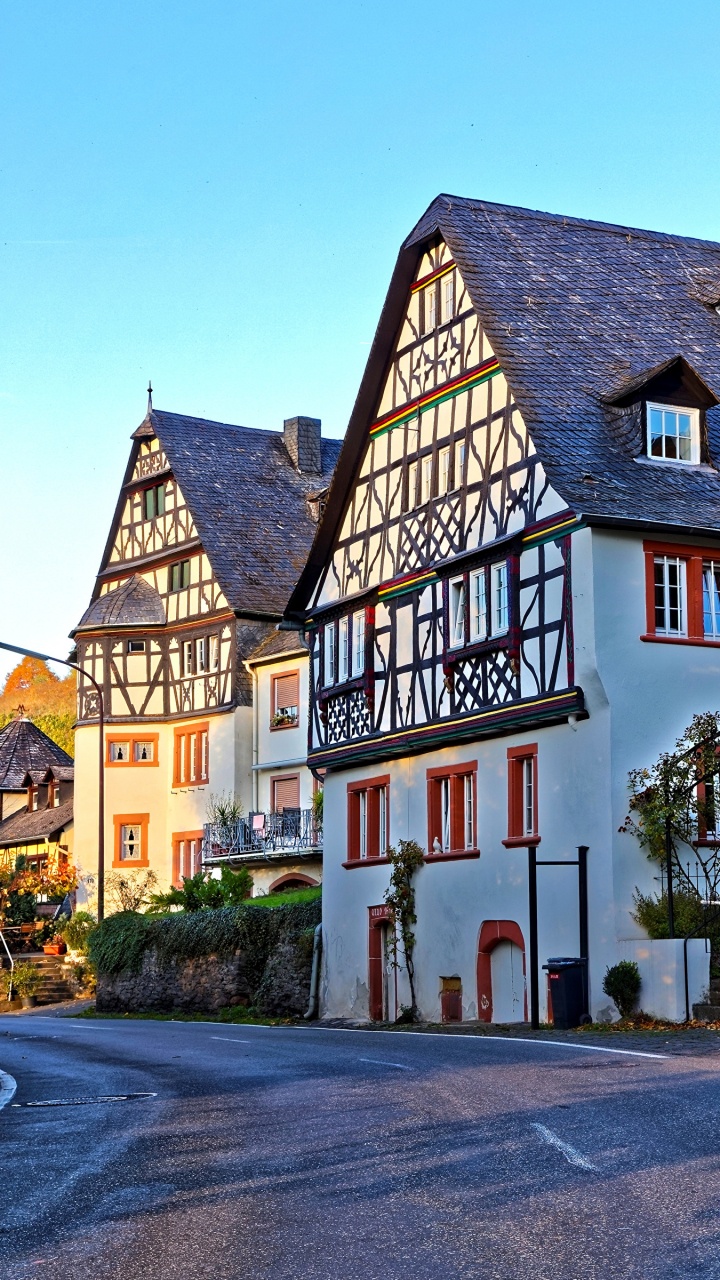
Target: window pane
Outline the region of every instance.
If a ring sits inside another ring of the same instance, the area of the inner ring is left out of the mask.
[[[450,452],[449,448],[443,448],[439,454],[439,482],[438,489],[439,493],[444,494],[448,492],[450,488]]]
[[[408,464],[407,495],[407,509],[411,510],[416,507],[418,499],[417,491],[418,485],[418,462],[412,462]]]
[[[161,484],[156,491],[156,510],[158,515],[164,514],[165,510],[165,499],[166,495],[165,490],[165,485]]]
[[[359,794],[359,818],[360,822],[359,835],[359,854],[361,858],[367,858],[367,792],[362,790]]]
[[[348,679],[349,671],[349,621],[347,617],[340,620],[339,629],[339,651],[338,674],[339,681],[342,682]]]
[[[362,674],[365,669],[365,615],[364,611],[358,611],[353,616],[353,675],[357,676]]]
[[[703,562],[703,619],[704,633],[707,637],[714,638],[720,637],[720,561],[716,562]]]
[[[486,638],[487,631],[486,575],[484,568],[470,575],[471,604],[470,625],[471,639],[478,640]]]
[[[150,519],[154,517],[155,513],[155,491],[152,489],[146,489],[144,493],[144,514],[146,519]]]
[[[458,647],[463,645],[465,641],[465,585],[463,580],[458,580],[450,584],[450,598],[449,602],[450,612],[450,637],[449,641],[450,647]]]
[[[465,443],[459,440],[455,446],[455,451],[454,488],[457,489],[462,486],[464,479],[465,447]]]
[[[219,636],[210,636],[209,646],[210,670],[216,670],[219,668]]]
[[[681,635],[685,633],[685,563],[677,557],[656,557],[654,569],[655,625],[658,634]]]
[[[435,328],[437,323],[437,287],[435,282],[424,290],[425,331],[427,332]]]
[[[465,848],[469,849],[474,847],[474,823],[473,800],[473,778],[471,774],[467,774],[464,778],[465,822]]]
[[[154,743],[151,741],[136,741],[134,744],[134,760],[139,763],[152,762],[154,758]]]
[[[324,629],[324,684],[327,686],[334,684],[335,658],[335,624],[327,624]]]
[[[387,788],[383,787],[379,789],[378,797],[379,807],[379,835],[378,852],[381,857],[385,855],[387,848]]]
[[[454,312],[454,272],[451,271],[448,275],[443,278],[442,283],[443,311],[443,320],[447,321],[453,318]]]
[[[492,602],[492,630],[495,635],[505,633],[508,629],[509,624],[507,562],[491,566]]]
[[[442,834],[442,848],[446,850],[450,849],[450,778],[442,778],[441,783]]]
[[[432,456],[430,454],[422,460],[422,503],[428,502],[432,494]]]
[[[531,756],[523,761],[524,769],[524,834],[534,834],[534,792],[533,761]]]

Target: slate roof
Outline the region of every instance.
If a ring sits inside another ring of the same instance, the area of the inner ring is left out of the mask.
[[[403,246],[415,250],[437,228],[446,239],[554,487],[577,512],[641,522],[676,523],[715,531],[720,529],[720,475],[711,467],[661,467],[649,461],[638,461],[619,445],[608,425],[603,402],[614,390],[681,354],[715,394],[720,396],[720,317],[713,307],[720,302],[720,244],[442,195],[435,200]],[[707,411],[710,456],[720,464],[720,411],[714,407]]]
[[[292,655],[307,655],[308,648],[301,634],[296,631],[281,630],[273,632],[254,649],[250,653],[246,660],[250,664],[268,661],[274,658],[281,658]]]
[[[714,309],[720,301],[720,244],[441,194],[429,207],[401,248],[322,521],[305,573],[287,611],[297,617],[329,551],[360,461],[369,423],[374,419],[382,380],[404,311],[422,245],[439,230],[451,250],[553,486],[572,509],[593,519],[682,527],[699,532],[720,532],[720,476],[713,466],[665,466],[635,458],[637,436],[614,429],[606,401],[653,369],[682,354],[715,397],[720,397],[720,317]],[[709,451],[715,466],[720,465],[720,408],[707,409]]]
[[[76,630],[88,629],[101,626],[126,627],[164,625],[166,619],[165,610],[159,593],[148,583],[137,575],[133,575],[127,582],[95,599],[83,616]]]
[[[73,767],[73,759],[29,720],[24,718],[11,720],[0,732],[0,790],[18,791],[23,789],[23,782],[26,772],[34,770],[46,770],[54,765]]]
[[[281,432],[248,428],[151,409],[133,437],[137,440],[156,434],[188,505],[204,549],[231,608],[241,614],[280,617],[305,562],[316,528],[307,499],[329,484],[342,443],[336,440],[321,439],[322,473],[299,473],[291,460]],[[85,625],[93,610],[92,604],[81,625]],[[125,483],[131,479],[133,455]]]
[[[0,847],[4,847],[40,841],[59,833],[73,821],[73,804],[72,800],[55,808],[45,808],[30,813],[25,810],[14,813],[0,823]]]

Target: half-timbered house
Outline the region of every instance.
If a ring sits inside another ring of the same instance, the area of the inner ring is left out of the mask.
[[[301,417],[288,420],[282,432],[249,429],[156,410],[152,408],[133,435],[130,455],[91,602],[73,635],[80,667],[76,745],[76,857],[80,872],[92,875],[97,864],[98,698],[91,676],[102,690],[106,728],[104,745],[106,869],[118,871],[149,868],[155,871],[162,889],[201,868],[202,840],[211,796],[223,796],[249,814],[253,808],[253,681],[244,660],[275,631],[312,540],[319,508],[337,456],[339,443],[322,439],[319,420]]]
[[[421,1014],[512,1021],[548,1013],[541,964],[552,955],[589,955],[589,1007],[596,1014],[609,1004],[601,989],[605,966],[624,956],[640,962],[646,1006],[673,1012],[661,992],[682,985],[666,975],[680,960],[674,943],[648,943],[633,918],[633,891],[653,888],[653,870],[631,837],[618,832],[627,811],[627,773],[672,744],[694,712],[714,707],[720,633],[720,249],[718,245],[441,195],[402,245],[320,527],[286,616],[306,632],[311,655],[310,765],[326,769],[323,1009],[328,1016],[391,1017],[408,998],[404,977],[387,964],[387,847],[414,838],[427,853],[417,878],[416,973]],[[698,957],[689,986],[701,987],[707,961]]]

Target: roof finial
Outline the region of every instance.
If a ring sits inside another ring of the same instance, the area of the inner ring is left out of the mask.
[[[150,379],[148,385],[148,413],[152,412],[152,392],[153,390]]]

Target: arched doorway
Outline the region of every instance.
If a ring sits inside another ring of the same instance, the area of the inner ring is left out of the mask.
[[[526,982],[525,945],[522,931],[515,921],[504,920],[483,921],[479,934],[477,969],[478,1003],[478,1019],[487,1022],[505,1022],[524,1021],[528,1020]]]

